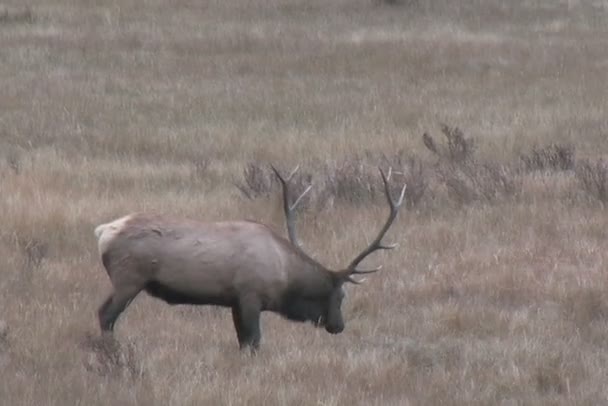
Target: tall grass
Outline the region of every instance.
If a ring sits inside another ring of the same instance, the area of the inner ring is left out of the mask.
[[[88,4],[63,0],[4,3],[0,8],[0,381],[0,400],[11,405],[61,405],[340,404],[390,405],[605,404],[607,399],[606,378],[608,328],[606,282],[606,152],[608,148],[605,87],[608,77],[607,9],[599,2],[459,1],[250,1],[214,2],[104,1]],[[264,342],[257,357],[239,353],[229,311],[217,308],[171,307],[142,294],[119,319],[115,341],[100,339],[95,314],[111,285],[99,261],[93,227],[134,210],[153,210],[210,221],[246,217],[284,230],[279,193],[267,167],[271,163],[286,169],[301,163],[299,187],[314,183],[298,218],[298,233],[308,253],[330,267],[341,268],[372,239],[386,214],[377,167],[392,167],[398,180],[408,182],[407,203],[390,235],[400,248],[368,260],[384,264],[384,270],[346,293],[346,331],[336,336],[268,314],[263,315]]]

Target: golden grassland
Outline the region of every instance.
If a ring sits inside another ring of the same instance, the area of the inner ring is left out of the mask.
[[[22,2],[14,0],[0,4],[0,397],[6,405],[244,405],[446,405],[608,405],[608,295],[606,289],[608,171],[602,159],[608,152],[608,6],[605,1],[402,1],[396,3],[366,0],[104,1],[55,0]],[[349,287],[344,308],[347,329],[337,336],[264,313],[262,349],[255,357],[239,352],[229,310],[209,307],[171,307],[142,294],[120,318],[115,332],[119,343],[99,341],[96,311],[111,287],[100,263],[93,234],[94,226],[134,210],[156,210],[210,221],[246,217],[283,229],[277,189],[247,185],[260,195],[244,196],[247,169],[273,163],[286,170],[301,162],[304,174],[351,181],[356,168],[372,177],[354,180],[339,193],[319,181],[314,188],[329,190],[321,205],[308,204],[299,217],[298,231],[309,253],[332,268],[345,265],[375,234],[387,211],[379,199],[348,200],[348,194],[381,180],[370,168],[383,153],[391,163],[404,156],[405,179],[414,186],[421,179],[421,199],[403,210],[389,237],[401,246],[368,261],[384,263],[384,270],[359,287]],[[474,157],[462,162],[448,154],[440,123],[462,129],[475,143]],[[573,153],[560,161],[543,157],[542,149],[551,144]],[[436,155],[423,147],[422,132],[429,132],[444,152]],[[524,160],[537,147],[540,158]]]

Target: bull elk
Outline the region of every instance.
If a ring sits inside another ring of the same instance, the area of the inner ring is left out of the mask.
[[[289,241],[277,234],[264,224],[250,221],[233,221],[206,223],[151,214],[134,213],[95,228],[100,257],[114,289],[97,311],[102,334],[112,333],[116,320],[134,298],[142,291],[169,304],[212,305],[231,308],[233,320],[240,348],[257,349],[261,340],[260,317],[262,311],[272,311],[290,320],[303,322],[308,321],[332,334],[341,333],[344,328],[341,306],[344,295],[343,286],[346,282],[357,284],[361,282],[353,276],[377,272],[381,267],[362,271],[358,266],[367,256],[376,251],[392,249],[397,245],[383,245],[382,239],[396,218],[404,198],[405,184],[397,200],[391,197],[389,183],[391,172],[380,171],[390,211],[388,218],[375,239],[344,270],[331,271],[306,254],[296,239],[294,212],[302,197],[310,190],[311,185],[291,204],[289,184],[298,167],[286,179],[272,166],[282,188],[283,206]]]

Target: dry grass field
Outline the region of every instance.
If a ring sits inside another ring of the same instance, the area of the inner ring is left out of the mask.
[[[11,0],[0,3],[0,404],[13,405],[608,405],[608,214],[608,3],[604,0],[425,1],[307,0],[162,1],[158,0]],[[116,342],[99,340],[96,313],[111,287],[98,257],[93,227],[134,210],[152,210],[206,220],[249,218],[264,222],[285,233],[278,190],[267,169],[270,162],[285,170],[301,163],[301,185],[311,180],[315,186],[298,217],[298,231],[308,253],[330,267],[344,266],[374,237],[388,210],[377,191],[381,182],[375,166],[394,166],[397,182],[408,181],[407,202],[389,236],[400,248],[371,257],[366,263],[385,267],[361,286],[349,286],[344,307],[347,328],[339,336],[264,313],[262,349],[255,357],[239,352],[228,308],[169,306],[142,293],[117,322]]]

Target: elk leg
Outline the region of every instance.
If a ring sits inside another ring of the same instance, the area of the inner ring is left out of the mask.
[[[105,316],[110,305],[112,301],[114,295],[112,292],[107,298],[99,308],[98,311],[98,316],[100,328],[102,332],[106,331],[111,330],[110,326],[108,326],[107,319]]]
[[[254,352],[258,349],[261,340],[260,319],[261,307],[256,299],[246,299],[244,300],[239,300],[239,303],[233,311],[233,318],[237,332],[240,348],[244,349],[248,347]]]
[[[99,324],[102,332],[112,332],[116,321],[121,314],[140,291],[142,289],[132,289],[113,292],[104,302],[100,307],[98,311]]]
[[[244,341],[243,332],[241,325],[242,321],[241,320],[240,310],[238,305],[234,305],[232,308],[232,313],[233,321],[239,343],[240,344]]]

